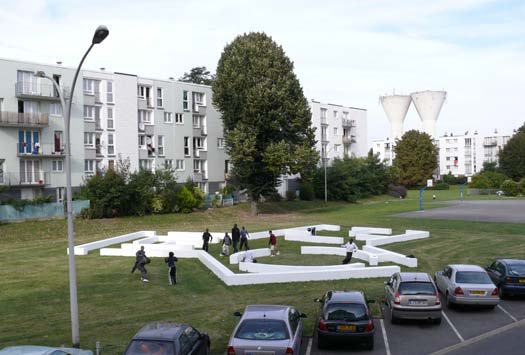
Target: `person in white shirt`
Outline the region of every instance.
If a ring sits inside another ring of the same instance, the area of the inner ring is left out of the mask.
[[[248,263],[255,263],[257,262],[253,255],[253,252],[251,250],[247,250],[249,251],[246,251],[244,257],[242,261]]]
[[[346,250],[346,256],[344,260],[343,259],[342,264],[347,264],[351,262],[352,256],[358,249],[352,238],[346,243],[340,247],[344,247]]]

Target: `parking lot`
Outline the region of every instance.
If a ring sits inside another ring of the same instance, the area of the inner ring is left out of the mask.
[[[389,309],[382,305],[383,319],[374,319],[376,329],[374,351],[369,351],[352,344],[342,347],[318,350],[315,338],[304,338],[302,355],[331,355],[351,353],[398,355],[423,354],[452,354],[456,355],[479,354],[525,354],[525,298],[517,299],[501,300],[500,305],[493,310],[474,308],[458,308],[450,309],[444,306],[441,325],[434,325],[426,322],[404,321],[400,324],[391,324],[389,320]]]

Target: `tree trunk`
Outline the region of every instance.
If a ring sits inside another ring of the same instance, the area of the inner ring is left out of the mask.
[[[251,215],[253,216],[257,216],[258,214],[258,209],[257,200],[256,200],[252,198],[251,203]]]

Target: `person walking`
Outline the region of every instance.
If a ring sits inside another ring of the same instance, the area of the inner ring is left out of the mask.
[[[222,251],[221,255],[228,256],[229,256],[230,252],[230,245],[232,244],[232,240],[228,233],[227,231],[222,241]]]
[[[245,250],[249,250],[248,242],[249,234],[245,227],[243,226],[240,232],[240,245],[239,250],[243,251],[243,248],[244,246]]]
[[[270,229],[269,233],[270,237],[269,240],[268,245],[270,245],[271,257],[275,256],[276,254],[277,239],[276,237]]]
[[[358,249],[354,242],[352,238],[350,238],[348,242],[345,244],[341,246],[345,248],[346,248],[346,256],[344,260],[343,259],[342,264],[347,264],[351,262],[352,256]]]
[[[202,250],[208,252],[209,246],[209,242],[213,240],[213,238],[211,234],[210,235],[209,230],[207,227],[205,232],[204,232],[202,236],[203,242]]]
[[[174,285],[177,283],[176,272],[176,265],[175,263],[179,260],[175,257],[173,252],[169,252],[169,257],[165,258],[165,262],[167,265],[169,269],[168,273],[169,283],[170,285]]]
[[[240,238],[240,231],[236,224],[235,223],[231,231],[231,235],[233,248],[233,252],[236,253],[238,252],[238,245]]]
[[[136,253],[136,259],[133,267],[132,268],[131,273],[133,274],[138,267],[138,263],[140,259],[141,260],[143,256],[145,256],[144,246],[141,246],[140,251],[139,249]]]
[[[147,271],[145,267],[145,265],[150,263],[150,259],[146,256],[144,249],[144,247],[141,247],[142,254],[139,254],[137,262],[137,267],[141,273],[141,281],[145,283],[149,282]]]

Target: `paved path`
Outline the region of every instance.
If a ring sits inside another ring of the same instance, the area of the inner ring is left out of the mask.
[[[452,201],[448,201],[446,207],[427,209],[429,210],[408,212],[397,214],[394,216],[413,218],[425,218],[451,220],[465,220],[472,221],[495,222],[525,223],[525,200],[470,200],[464,201],[458,200]]]

